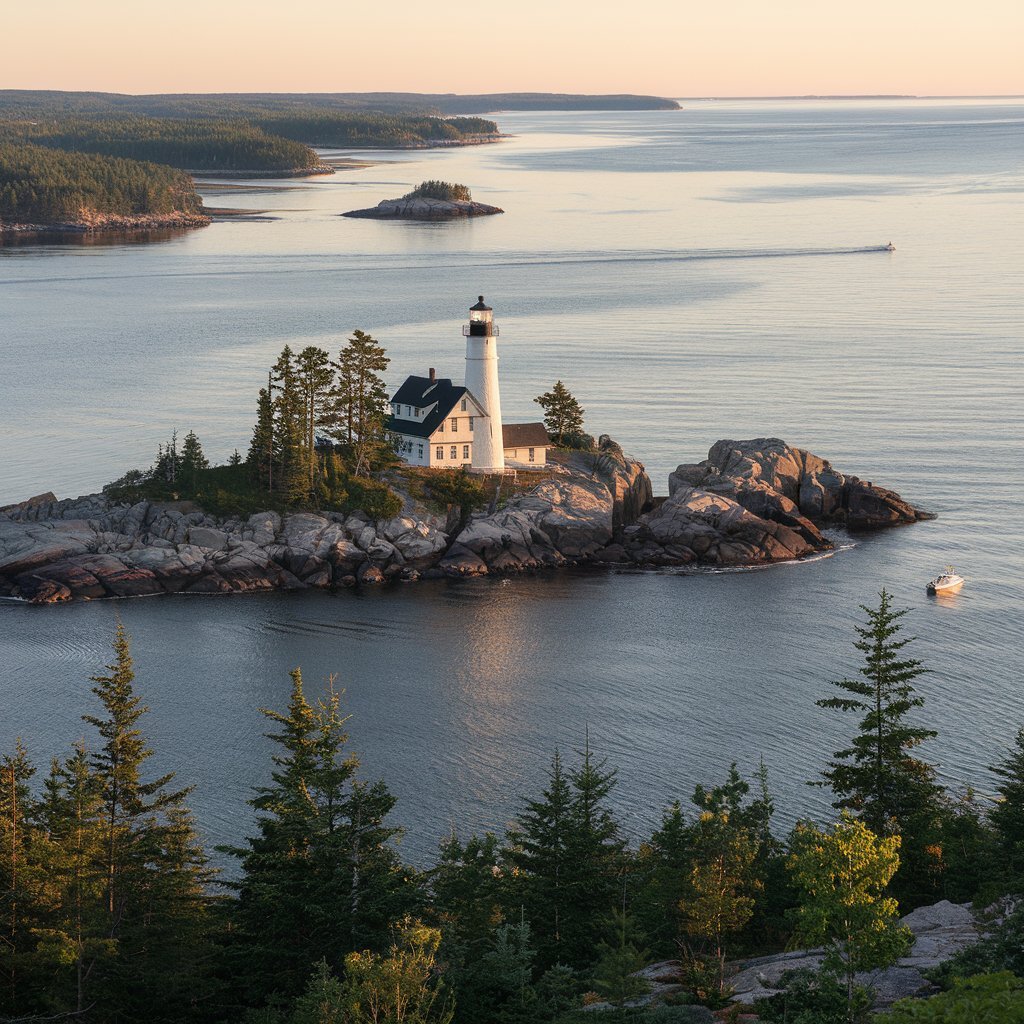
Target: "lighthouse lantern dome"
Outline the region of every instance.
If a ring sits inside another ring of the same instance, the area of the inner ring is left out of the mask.
[[[485,304],[484,297],[480,295],[476,304],[469,308],[469,327],[463,331],[468,336],[492,336],[498,333],[493,324],[493,312],[491,307]]]

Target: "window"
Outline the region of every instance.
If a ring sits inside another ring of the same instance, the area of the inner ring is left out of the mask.
[[[473,432],[474,428],[474,417],[470,416],[468,419],[468,427],[470,432]]]
[[[409,416],[411,413],[411,407],[407,405],[406,408],[406,416]]]
[[[468,411],[468,402],[466,398],[463,398],[461,402],[461,411]]]
[[[422,460],[424,456],[424,448],[423,444],[417,444],[417,455],[418,459]]]
[[[419,407],[415,407],[415,408],[414,412],[416,417],[419,418],[421,414],[421,410]]]
[[[535,448],[528,448],[528,459],[532,464],[535,460]]]
[[[444,456],[443,453],[444,451],[443,446],[438,445],[436,449],[436,460],[443,460]]]
[[[452,445],[450,449],[450,456],[452,460],[457,460],[457,446]]]
[[[511,459],[517,459],[518,455],[517,449],[506,449],[505,452],[507,456]]]
[[[463,459],[467,461],[470,457],[470,450],[469,445],[463,445]]]
[[[451,420],[451,428],[452,432],[457,432],[458,426],[458,419],[454,417]]]

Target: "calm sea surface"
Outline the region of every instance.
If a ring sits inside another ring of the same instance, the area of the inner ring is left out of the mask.
[[[802,565],[722,574],[590,574],[354,593],[151,599],[44,609],[0,605],[0,748],[22,736],[41,765],[82,734],[90,676],[105,663],[116,614],[131,629],[156,759],[198,788],[192,802],[211,841],[236,840],[249,825],[249,788],[267,774],[269,752],[257,706],[284,704],[290,667],[301,664],[311,690],[332,672],[347,689],[352,738],[370,776],[383,776],[397,794],[407,856],[423,863],[454,822],[464,830],[503,826],[523,793],[536,791],[551,750],[590,743],[621,770],[616,802],[632,831],[649,828],[664,803],[721,774],[733,758],[748,772],[765,757],[784,821],[825,810],[827,795],[804,785],[853,725],[813,705],[831,680],[852,671],[852,623],[884,584],[896,595],[928,666],[922,718],[941,732],[926,750],[951,784],[992,790],[987,768],[1024,720],[1024,513],[1024,104],[1017,101],[692,103],[682,112],[510,114],[499,121],[515,137],[500,145],[458,150],[358,155],[378,162],[325,179],[204,189],[209,205],[243,207],[274,219],[230,221],[155,243],[0,247],[0,504],[52,488],[62,496],[90,492],[131,466],[146,466],[169,431],[195,429],[215,459],[245,447],[265,370],[283,345],[337,348],[354,327],[372,331],[390,350],[394,382],[430,366],[461,379],[465,311],[482,291],[501,325],[503,406],[509,419],[536,418],[532,398],[560,376],[585,404],[589,429],[612,434],[646,463],[660,493],[676,463],[701,459],[715,439],[778,435],[940,513],[937,521],[857,541],[842,537],[837,555]],[[371,205],[429,177],[465,182],[507,215],[462,224],[412,225],[338,218],[340,211]],[[949,561],[969,579],[955,600],[926,599],[923,583]],[[855,251],[894,241],[895,253]]]

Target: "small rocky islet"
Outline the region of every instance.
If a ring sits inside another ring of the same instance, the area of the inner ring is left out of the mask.
[[[473,201],[471,191],[464,185],[440,181],[425,181],[404,196],[381,201],[374,207],[346,212],[342,216],[353,218],[423,221],[444,221],[495,215],[505,213],[501,208]]]
[[[375,521],[363,513],[260,512],[247,518],[215,518],[186,503],[115,504],[102,493],[59,501],[51,493],[0,510],[0,596],[36,603],[168,593],[216,593],[377,585],[393,581],[506,575],[567,566],[632,568],[753,566],[795,560],[833,549],[822,529],[873,530],[935,518],[889,490],[837,471],[829,462],[775,438],[717,442],[702,463],[680,465],[669,477],[670,496],[656,500],[645,467],[604,435],[594,451],[559,452],[536,485],[464,520],[459,509],[430,506],[404,489],[399,475],[387,479],[404,504],[399,515]]]

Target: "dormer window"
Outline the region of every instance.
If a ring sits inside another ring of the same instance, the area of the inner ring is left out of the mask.
[[[464,397],[461,402],[461,411],[465,412],[468,411],[468,400]]]
[[[421,414],[421,410],[418,406],[415,409],[415,415],[418,419],[419,418]]]

